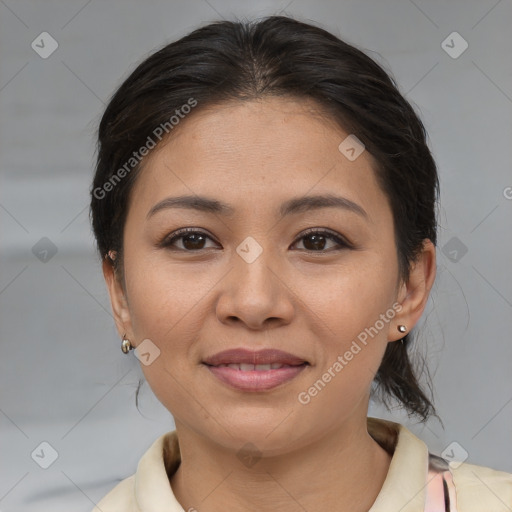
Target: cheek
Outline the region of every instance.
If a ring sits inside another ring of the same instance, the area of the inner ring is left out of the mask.
[[[143,254],[138,260],[134,251],[131,260],[126,262],[125,269],[127,292],[129,298],[130,316],[136,344],[148,339],[157,347],[158,356],[149,365],[141,364],[141,368],[149,385],[159,400],[170,410],[181,410],[189,404],[190,398],[184,387],[189,377],[193,360],[192,353],[196,346],[195,342],[199,337],[208,305],[206,297],[217,281],[211,274],[205,273],[199,279],[197,271],[186,270],[185,266],[145,264]]]
[[[320,320],[317,334],[319,349],[318,367],[315,372],[315,377],[323,382],[328,381],[329,393],[325,393],[321,401],[340,400],[347,403],[356,399],[356,395],[364,393],[371,383],[378,369],[388,342],[389,329],[396,314],[395,299],[396,272],[394,266],[383,264],[382,256],[369,256],[361,266],[340,270],[308,289],[307,297],[308,305]]]
[[[337,269],[324,275],[321,279],[309,279],[305,276],[301,283],[297,283],[297,289],[307,290],[303,295],[309,308],[321,319],[329,339],[341,345],[348,343],[377,322],[382,314],[389,316],[394,316],[394,311],[388,312],[395,300],[397,275],[396,270],[396,261],[392,260],[389,265],[384,263],[381,256],[370,254],[360,258],[359,264]],[[384,325],[378,324],[379,330],[386,334],[389,324],[388,320]]]
[[[134,252],[131,261],[126,266],[126,283],[133,329],[137,338],[152,338],[168,345],[171,340],[179,338],[175,333],[190,325],[208,292],[215,285],[215,278],[210,274],[203,272],[200,278],[196,269],[190,266],[159,262]]]
[[[315,368],[307,387],[302,388],[296,400],[305,407],[301,413],[320,422],[327,428],[340,420],[340,416],[348,415],[366,399],[388,343],[387,339],[390,323],[395,315],[392,281],[384,283],[368,270],[364,272],[353,273],[325,283],[323,293],[313,291],[308,296],[315,309],[322,316],[323,332],[317,332],[318,352],[318,364]]]

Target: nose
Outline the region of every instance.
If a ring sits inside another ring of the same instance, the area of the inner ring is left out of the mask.
[[[253,261],[246,260],[235,252],[233,258],[233,268],[222,281],[220,294],[216,306],[217,317],[222,323],[229,324],[242,323],[248,328],[254,330],[261,330],[285,325],[291,322],[295,311],[294,300],[293,283],[287,283],[287,273],[283,272],[276,258],[272,255],[270,250],[266,249]]]

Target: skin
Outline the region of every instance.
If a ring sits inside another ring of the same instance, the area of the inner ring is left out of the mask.
[[[149,366],[141,365],[151,389],[174,417],[183,461],[169,483],[184,510],[221,511],[228,502],[233,510],[331,511],[368,511],[385,481],[391,458],[368,434],[366,423],[370,387],[388,343],[401,339],[398,324],[412,329],[423,313],[435,276],[435,246],[427,239],[406,283],[399,279],[392,213],[386,196],[376,182],[373,157],[366,151],[351,162],[337,149],[348,133],[314,109],[315,103],[281,98],[236,102],[196,111],[182,122],[168,141],[150,154],[133,190],[124,233],[124,282],[106,260],[103,267],[118,331],[136,345],[149,338],[162,352]],[[254,393],[236,390],[221,382],[200,362],[206,357],[232,347],[277,348],[299,356],[311,363],[299,376],[273,390]],[[371,326],[397,301],[403,308],[306,406],[297,401],[298,393],[308,390],[366,328]],[[323,193],[335,194],[350,199],[366,211],[367,218],[347,210],[331,207],[301,212],[281,219],[277,209],[289,198]],[[236,212],[231,216],[184,209],[163,209],[147,220],[148,211],[162,199],[183,194],[205,196],[230,204]],[[173,247],[159,248],[160,241],[182,227],[194,227],[210,236],[197,246],[179,238]],[[328,237],[319,249],[301,234],[308,228],[325,228],[348,240],[354,248],[342,247]],[[248,264],[235,250],[250,235],[264,250],[254,262]],[[262,458],[251,467],[244,466],[236,454],[248,441],[256,446]]]

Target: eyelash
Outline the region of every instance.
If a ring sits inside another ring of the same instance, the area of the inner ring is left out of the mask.
[[[314,250],[302,249],[301,250],[311,253],[326,253],[346,249],[352,249],[353,247],[346,239],[329,231],[324,229],[310,228],[300,235],[293,245],[302,239],[313,234],[317,235],[321,235],[339,244],[342,247],[335,249],[327,249],[315,251]],[[193,253],[198,253],[206,249],[189,250],[173,248],[172,245],[176,240],[184,238],[184,236],[191,234],[197,234],[202,235],[214,241],[208,234],[195,228],[183,228],[165,238],[159,243],[159,247],[177,251]]]

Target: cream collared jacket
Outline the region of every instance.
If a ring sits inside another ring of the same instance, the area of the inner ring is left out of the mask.
[[[429,453],[427,445],[399,423],[368,417],[367,422],[369,434],[392,455],[391,465],[382,488],[369,512],[512,512],[512,474],[476,465],[445,460]],[[175,472],[181,461],[177,432],[171,431],[158,438],[140,460],[135,474],[123,480],[100,501],[92,512],[185,512],[174,495],[168,477]]]

